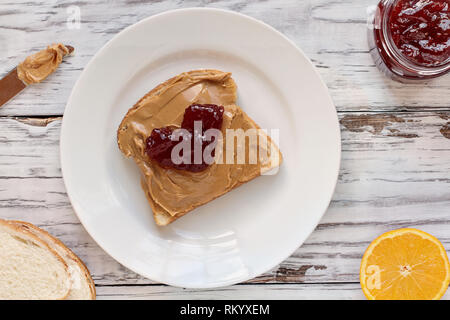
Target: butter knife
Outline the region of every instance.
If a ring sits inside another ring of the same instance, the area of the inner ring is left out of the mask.
[[[27,87],[27,84],[22,81],[18,76],[17,72],[17,68],[12,69],[7,75],[0,80],[0,107],[10,100],[25,88]],[[69,54],[73,52],[74,48],[71,46],[66,46],[69,50]]]

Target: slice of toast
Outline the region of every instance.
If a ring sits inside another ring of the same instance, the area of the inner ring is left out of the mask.
[[[206,170],[199,172],[163,168],[148,158],[145,152],[145,141],[154,128],[169,126],[180,127],[185,109],[194,103],[203,104],[214,104],[224,106],[225,110],[223,120],[222,130],[224,150],[226,150],[226,142],[227,129],[258,130],[259,126],[236,104],[236,85],[230,73],[214,70],[194,70],[174,77],[159,85],[144,96],[127,112],[119,127],[117,136],[119,148],[125,156],[133,158],[140,169],[142,174],[141,185],[151,206],[156,223],[161,226],[167,225],[199,206],[203,205],[272,169],[280,166],[282,159],[281,153],[276,145],[265,133],[261,133],[269,145],[264,146],[258,142],[248,146],[246,158],[249,158],[249,150],[265,149],[269,153],[269,161],[263,161],[260,157],[255,164],[223,163],[213,163]],[[274,160],[270,155],[277,155]]]
[[[35,235],[58,253],[68,266],[70,277],[72,283],[70,292],[66,298],[66,300],[96,300],[96,293],[94,281],[93,281],[89,271],[80,258],[67,247],[58,239],[54,237],[44,230],[30,223],[21,221],[7,221]]]
[[[8,299],[27,300],[60,300],[64,299],[69,295],[71,288],[70,274],[68,268],[68,266],[60,256],[42,240],[33,234],[15,225],[0,219],[0,300]]]

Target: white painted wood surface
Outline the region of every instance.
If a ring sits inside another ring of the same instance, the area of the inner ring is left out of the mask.
[[[0,217],[30,221],[47,230],[67,244],[86,262],[94,277],[100,298],[180,299],[185,298],[295,298],[358,299],[363,297],[359,288],[358,277],[360,259],[367,245],[382,232],[401,227],[417,227],[438,237],[450,251],[450,75],[423,85],[403,85],[384,78],[373,65],[366,43],[366,7],[376,4],[377,0],[289,0],[245,1],[241,0],[197,1],[94,1],[82,2],[60,1],[24,1],[0,0],[0,74],[4,74],[31,50],[38,50],[53,41],[62,41],[76,47],[76,55],[66,60],[58,71],[43,83],[27,89],[0,110]],[[80,224],[70,205],[61,176],[59,160],[59,132],[65,103],[77,78],[88,61],[104,43],[125,27],[153,14],[170,9],[193,6],[208,6],[232,9],[265,21],[284,33],[298,44],[313,61],[329,87],[338,110],[342,128],[343,150],[340,177],[330,208],[307,242],[277,268],[245,284],[214,290],[189,290],[164,286],[140,277],[117,263],[96,245]],[[66,24],[67,10],[73,4],[81,9],[81,30],[68,30]]]
[[[65,62],[56,74],[42,84],[28,89],[5,108],[0,110],[0,115],[55,115],[63,113],[65,103],[77,78],[88,61],[107,41],[124,28],[146,17],[171,9],[198,6],[207,6],[235,10],[259,19],[271,25],[292,39],[312,60],[328,85],[338,110],[342,111],[418,109],[448,107],[448,101],[442,97],[448,97],[450,77],[441,78],[432,82],[425,88],[421,85],[403,85],[386,79],[377,70],[368,52],[366,18],[367,7],[376,4],[378,0],[266,0],[220,0],[212,1],[198,0],[176,1],[122,1],[100,0],[80,2],[47,0],[43,1],[15,0],[0,0],[0,65],[2,74],[22,60],[32,50],[38,50],[53,41],[69,43],[76,48],[76,54]],[[69,16],[67,11],[72,5],[79,6],[81,14],[81,29],[68,29],[66,23]]]
[[[176,288],[164,286],[122,287],[121,291],[117,292],[114,287],[104,287],[98,288],[99,299],[132,299],[136,300],[143,299],[149,300],[182,299],[197,299],[204,300],[215,299],[226,300],[232,298],[238,300],[251,298],[254,299],[295,300],[313,300],[317,299],[328,300],[360,300],[365,299],[359,285],[354,283],[338,284],[329,283],[331,284],[299,284],[266,285],[262,291],[261,285],[238,285],[221,289],[205,290],[192,290],[186,289],[180,290]],[[444,295],[443,299],[448,300],[450,297],[450,291]]]

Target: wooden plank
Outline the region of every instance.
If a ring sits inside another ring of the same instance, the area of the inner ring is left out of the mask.
[[[377,2],[372,0],[346,0],[340,1],[316,0],[303,1],[293,0],[241,1],[233,0],[203,1],[189,0],[180,2],[175,0],[161,1],[112,1],[106,0],[81,2],[63,1],[32,2],[25,0],[19,0],[0,3],[0,12],[4,13],[0,22],[0,36],[1,50],[0,55],[1,75],[5,74],[30,53],[38,50],[50,43],[58,41],[72,44],[75,48],[75,55],[65,60],[55,74],[41,84],[29,87],[12,101],[0,109],[0,116],[31,115],[62,115],[67,100],[75,82],[88,62],[103,45],[122,29],[147,17],[167,10],[186,7],[201,6],[215,7],[237,11],[259,19],[271,25],[289,37],[310,57],[327,84],[338,110],[342,111],[415,110],[443,109],[450,110],[449,100],[444,98],[449,96],[450,84],[450,77],[446,76],[432,81],[428,84],[404,85],[385,78],[376,68],[370,56],[367,42],[366,13],[367,7]],[[73,8],[79,8],[81,15],[81,29],[75,29],[67,27],[67,21]]]
[[[417,227],[435,235],[450,249],[450,237],[448,231],[450,223],[449,209],[450,205],[450,140],[443,129],[450,125],[450,112],[418,112],[414,113],[340,113],[342,132],[342,162],[339,180],[330,208],[315,231],[301,248],[275,269],[251,281],[253,283],[300,283],[357,282],[360,258],[370,241],[383,232],[400,227]],[[116,285],[149,284],[154,283],[137,275],[117,263],[98,247],[80,224],[70,205],[61,177],[58,154],[58,144],[61,119],[24,119],[0,118],[0,218],[27,220],[44,228],[59,238],[75,251],[88,265],[98,285]]]
[[[289,300],[300,299],[304,300],[323,299],[332,300],[341,299],[365,299],[359,284],[352,283],[350,284],[299,284],[265,285],[236,285],[223,288],[203,290],[189,289],[183,289],[166,286],[157,285],[147,286],[101,286],[97,287],[98,299],[132,299],[137,300],[141,299],[150,300],[156,299],[161,300],[180,300],[184,299],[205,300],[229,300],[262,299]]]
[[[334,284],[285,284],[263,285],[238,285],[215,289],[201,290],[183,289],[159,285],[151,286],[101,286],[97,288],[98,299],[143,299],[150,300],[154,299],[163,300],[176,299],[180,300],[184,299],[205,300],[211,299],[218,300],[232,300],[259,299],[264,300],[268,299],[281,300],[312,300],[316,299],[331,300],[364,300],[365,298],[361,290],[359,283],[338,283]],[[444,300],[450,300],[450,290],[441,298]]]

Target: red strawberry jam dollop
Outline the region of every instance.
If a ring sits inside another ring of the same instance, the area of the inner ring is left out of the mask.
[[[202,149],[202,155],[205,148],[215,141],[207,141],[204,136],[207,129],[215,129],[220,130],[222,126],[223,120],[224,107],[211,104],[191,104],[185,111],[182,123],[180,127],[188,132],[177,139],[173,138],[173,131],[176,129],[172,127],[153,128],[151,135],[146,139],[146,153],[151,160],[155,161],[162,167],[189,171],[194,172],[199,172],[204,170],[209,166],[202,157],[201,163],[194,163],[194,143],[201,143]],[[172,151],[175,146],[180,143],[181,139],[189,139],[191,147],[189,156],[190,158],[190,163],[185,163],[175,164],[172,160]],[[195,121],[200,121],[202,125],[201,132],[195,129]],[[212,156],[215,156],[213,151]]]

